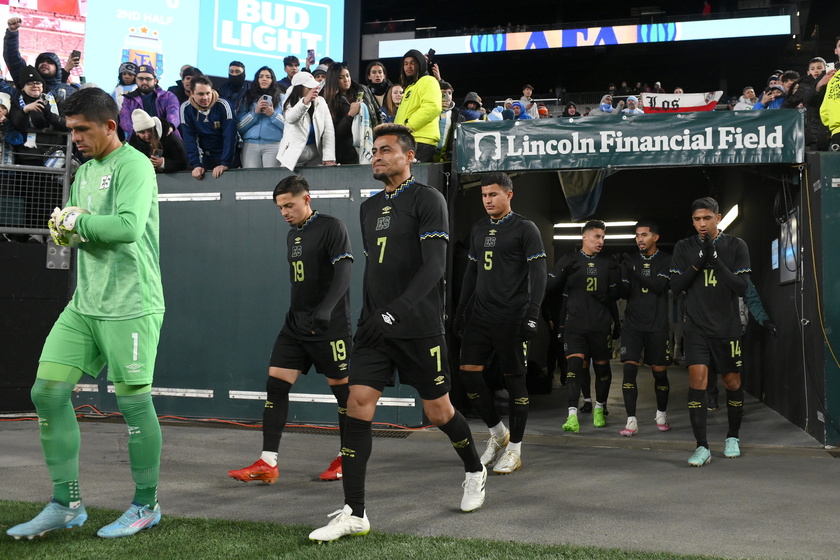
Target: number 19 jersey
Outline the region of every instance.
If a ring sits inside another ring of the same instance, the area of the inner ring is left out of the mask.
[[[332,310],[329,328],[318,335],[312,335],[308,328],[311,323],[311,317],[331,287],[334,277],[334,265],[341,259],[353,260],[348,233],[345,226],[341,220],[315,211],[301,226],[291,228],[287,236],[288,257],[291,286],[291,303],[282,332],[299,339],[314,340],[331,340],[350,336],[350,317],[349,288]]]

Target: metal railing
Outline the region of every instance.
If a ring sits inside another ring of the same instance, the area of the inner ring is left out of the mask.
[[[54,207],[63,207],[68,199],[73,168],[72,143],[69,133],[39,130],[28,130],[27,144],[36,143],[37,151],[19,146],[12,146],[5,142],[0,142],[0,234],[44,235],[49,233],[47,223]],[[25,164],[13,163],[22,160]]]

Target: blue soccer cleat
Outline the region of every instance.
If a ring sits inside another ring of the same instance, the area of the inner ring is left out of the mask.
[[[128,510],[121,515],[116,521],[100,529],[97,533],[98,536],[104,538],[115,538],[133,535],[142,530],[151,528],[158,524],[161,519],[161,510],[159,504],[153,509],[149,507],[132,502]]]
[[[24,538],[31,540],[36,536],[43,536],[49,531],[64,528],[69,529],[83,525],[88,517],[85,508],[81,504],[77,509],[64,506],[55,501],[50,501],[40,513],[29,522],[16,525],[5,532],[17,540]]]

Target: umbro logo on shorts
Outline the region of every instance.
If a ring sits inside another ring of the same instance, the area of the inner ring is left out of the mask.
[[[445,377],[443,376],[437,376],[434,380],[435,385],[442,385],[445,381]]]

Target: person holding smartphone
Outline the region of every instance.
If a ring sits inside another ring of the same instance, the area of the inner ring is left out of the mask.
[[[376,103],[367,87],[356,82],[351,77],[348,66],[344,63],[334,63],[327,71],[323,94],[330,110],[335,130],[336,158],[337,162],[343,164],[350,164],[369,163],[369,159],[361,163],[360,152],[356,144],[360,144],[360,138],[354,139],[354,124],[357,119],[361,121],[359,125],[361,129],[372,129],[379,124],[379,112],[376,108]],[[360,135],[357,131],[356,136],[364,136],[364,132]],[[368,137],[373,138],[371,133]]]
[[[162,121],[157,117],[152,117],[142,109],[135,109],[131,115],[134,131],[129,138],[128,143],[149,158],[157,173],[172,173],[184,170],[187,166],[187,160],[182,140],[177,134],[173,134],[174,128],[168,121]]]
[[[256,73],[254,79],[237,108],[237,129],[243,140],[241,159],[243,168],[258,168],[279,167],[280,163],[276,158],[284,130],[281,107],[281,90],[273,70],[267,66],[263,66]]]

